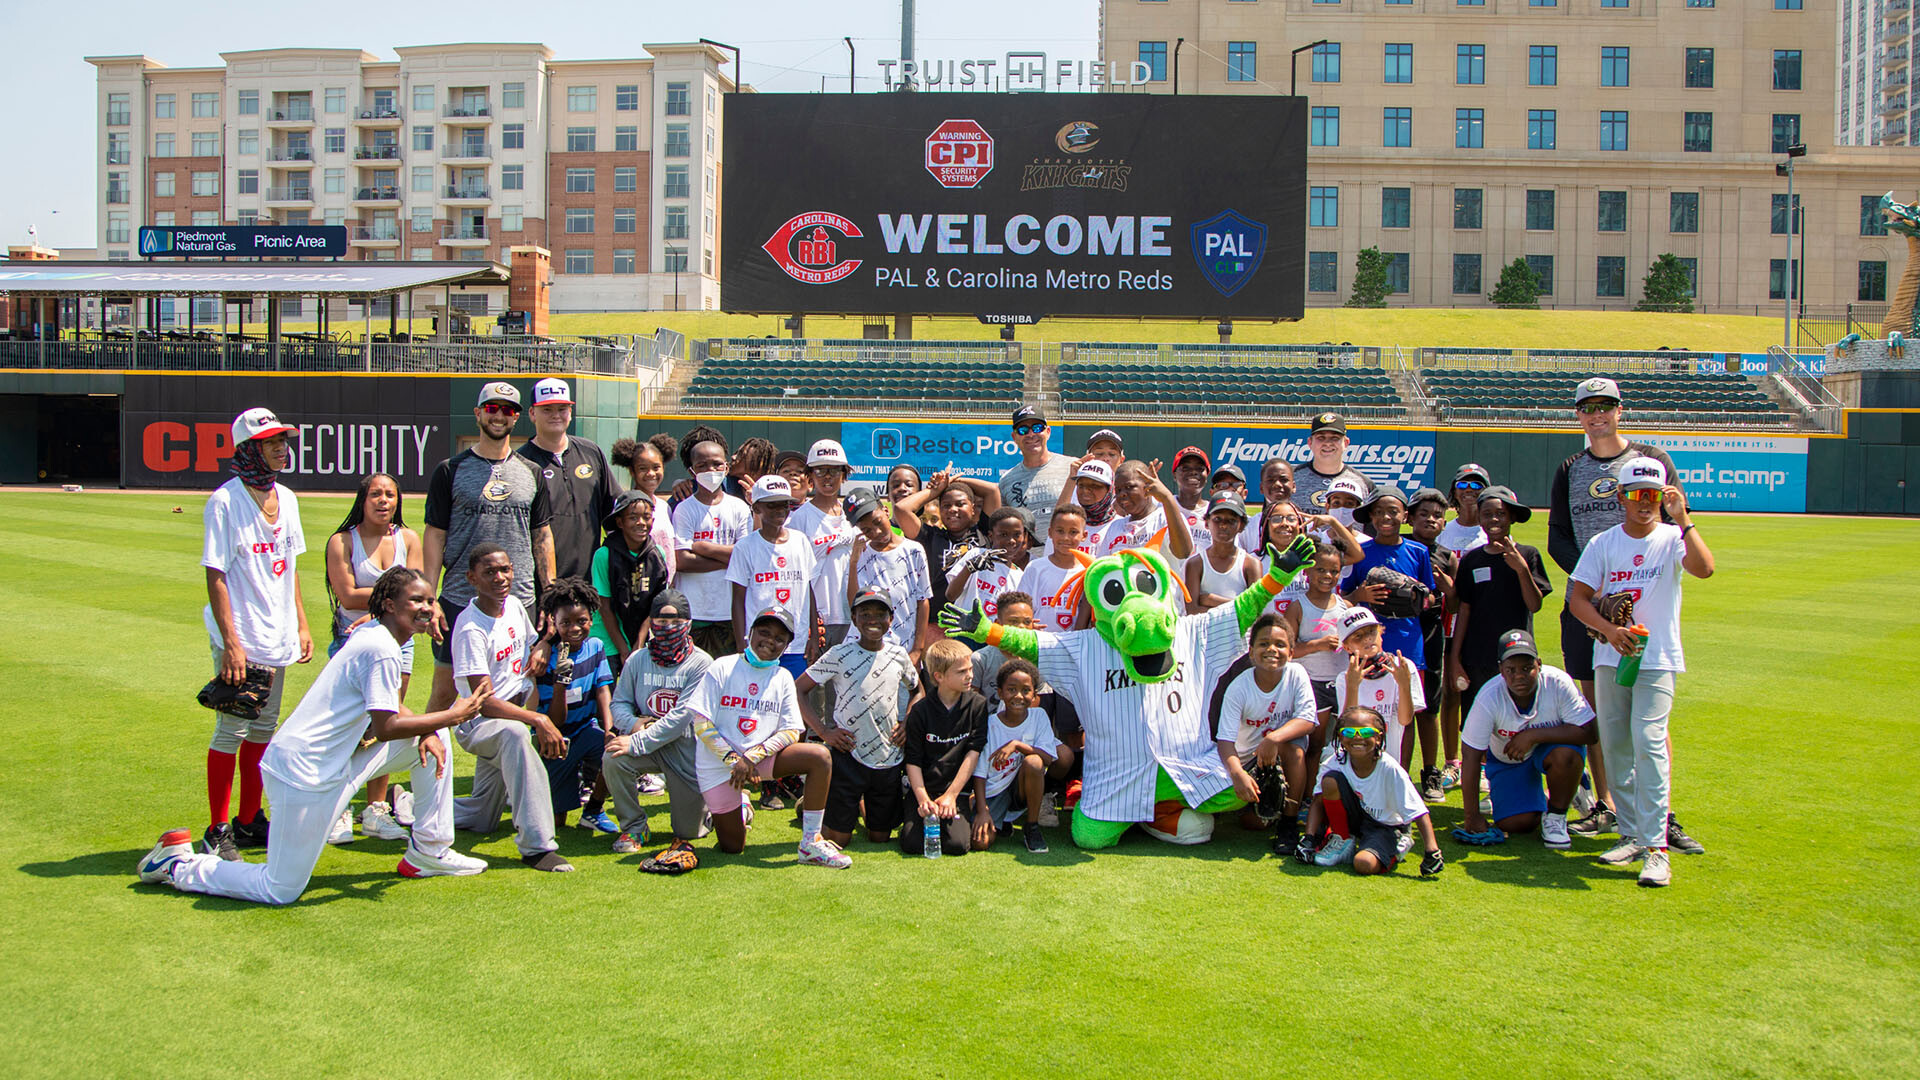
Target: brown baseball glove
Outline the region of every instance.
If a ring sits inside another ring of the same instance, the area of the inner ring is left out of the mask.
[[[1620,592],[1595,597],[1593,603],[1603,618],[1613,625],[1623,627],[1630,626],[1633,621],[1634,600],[1630,593]],[[1605,641],[1600,633],[1588,628],[1588,635],[1596,641]]]

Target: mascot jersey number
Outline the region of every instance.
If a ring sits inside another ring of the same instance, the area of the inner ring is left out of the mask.
[[[1058,634],[988,623],[978,603],[968,612],[946,605],[939,621],[949,634],[993,645],[1036,663],[1043,677],[1077,706],[1085,731],[1083,790],[1071,824],[1074,843],[1083,848],[1110,848],[1133,824],[1143,824],[1157,837],[1179,843],[1203,843],[1212,836],[1213,814],[1241,806],[1215,748],[1206,706],[1212,683],[1244,649],[1245,635],[1264,608],[1314,557],[1313,541],[1302,535],[1283,552],[1269,548],[1271,570],[1231,602],[1199,615],[1181,615],[1182,589],[1172,568],[1157,551],[1127,549],[1091,562],[1083,575],[1082,593],[1093,614],[1093,628]]]

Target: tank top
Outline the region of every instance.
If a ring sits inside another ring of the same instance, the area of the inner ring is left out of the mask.
[[[393,561],[386,566],[380,566],[364,547],[358,527],[356,527],[348,530],[350,562],[355,588],[370,588],[381,575],[394,566],[405,566],[408,554],[404,534],[399,528],[392,528],[389,534],[394,540]],[[343,634],[354,621],[367,613],[365,609],[349,609],[343,605],[335,612],[335,635]]]
[[[1338,615],[1351,605],[1335,593],[1326,609],[1315,605],[1304,594],[1299,600],[1300,622],[1300,640],[1302,644],[1335,635]],[[1321,652],[1301,657],[1296,660],[1306,671],[1310,679],[1316,682],[1326,682],[1337,678],[1345,669],[1348,662],[1346,654],[1337,648],[1331,651]]]
[[[1236,558],[1231,569],[1224,572],[1215,570],[1205,550],[1198,551],[1192,558],[1200,560],[1203,571],[1201,583],[1201,592],[1232,598],[1247,590],[1247,584],[1242,573],[1244,555],[1235,549]]]

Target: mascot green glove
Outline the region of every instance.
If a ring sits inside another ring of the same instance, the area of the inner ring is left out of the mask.
[[[1174,570],[1157,551],[1127,549],[1091,562],[1081,579],[1081,591],[1094,616],[1092,629],[1056,634],[990,623],[977,602],[969,612],[946,604],[937,618],[947,634],[989,644],[1036,663],[1044,679],[1077,707],[1085,732],[1082,798],[1073,815],[1072,836],[1079,848],[1111,848],[1134,823],[1163,840],[1183,844],[1205,843],[1212,836],[1213,814],[1242,807],[1216,750],[1206,709],[1210,686],[1245,648],[1245,635],[1260,613],[1315,557],[1314,541],[1301,535],[1283,551],[1267,548],[1271,570],[1232,601],[1203,614],[1183,615],[1183,589]]]

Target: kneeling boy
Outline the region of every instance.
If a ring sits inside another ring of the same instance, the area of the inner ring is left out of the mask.
[[[1479,807],[1480,764],[1484,761],[1496,826],[1508,834],[1539,830],[1545,846],[1559,851],[1571,847],[1566,815],[1585,766],[1585,747],[1598,741],[1594,712],[1581,694],[1577,683],[1562,670],[1541,665],[1532,636],[1524,630],[1511,630],[1498,640],[1499,682],[1489,683],[1475,699],[1463,728],[1463,827],[1467,833],[1484,834],[1488,827]]]

